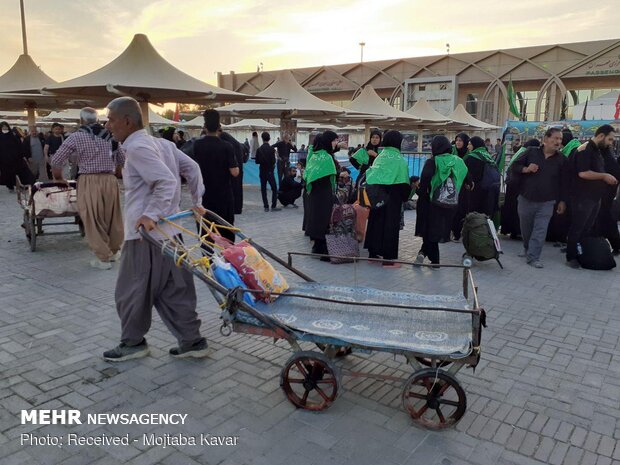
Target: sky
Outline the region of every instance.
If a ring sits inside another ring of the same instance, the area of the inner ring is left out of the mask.
[[[599,2],[588,8],[582,0],[521,0],[517,1],[483,0],[334,0],[325,3],[312,0],[219,0],[24,0],[26,15],[29,54],[48,75],[58,81],[74,78],[103,66],[121,53],[136,33],[145,33],[158,51],[170,62],[182,71],[212,84],[216,84],[216,72],[253,72],[261,61],[265,70],[360,62],[360,42],[365,42],[364,61],[443,54],[448,42],[453,53],[619,38],[620,9],[615,1]],[[0,49],[0,74],[6,72],[22,52],[19,0],[1,0],[0,28],[3,32],[3,45]]]

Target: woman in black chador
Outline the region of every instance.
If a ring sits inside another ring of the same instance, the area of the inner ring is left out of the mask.
[[[351,165],[359,171],[359,173],[356,182],[356,187],[358,186],[362,176],[374,162],[374,161],[378,155],[382,140],[382,133],[377,128],[370,133],[370,140],[364,150],[355,152],[349,159]],[[364,151],[368,156],[363,153]]]
[[[30,184],[32,181],[32,174],[29,170],[23,157],[22,144],[19,138],[11,129],[8,123],[2,122],[0,125],[0,185],[5,185],[11,191],[13,191],[16,183],[16,176],[20,176],[20,181],[25,184]]]
[[[306,204],[307,212],[305,226],[305,232],[314,242],[311,253],[322,254],[328,254],[325,236],[328,232],[334,199],[336,174],[338,170],[338,165],[334,158],[334,154],[338,149],[338,135],[331,131],[326,131],[316,138],[313,145],[312,152],[308,154],[304,176],[308,195]]]
[[[464,189],[460,192],[458,209],[454,215],[451,230],[454,240],[459,241],[461,237],[461,233],[464,219],[466,215],[469,201],[469,191]],[[458,133],[455,138],[455,143],[452,147],[452,153],[458,156],[462,159],[464,158],[468,151],[469,137],[466,133]]]
[[[368,186],[375,186],[383,192],[385,203],[381,208],[370,209],[364,247],[368,249],[370,258],[376,258],[380,257],[386,260],[394,260],[398,258],[399,235],[402,204],[408,200],[411,189],[407,164],[400,152],[403,137],[399,131],[390,130],[384,135],[383,148],[366,174],[366,181]],[[400,265],[387,262],[383,267],[400,267]]]

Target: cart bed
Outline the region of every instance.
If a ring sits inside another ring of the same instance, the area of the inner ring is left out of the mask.
[[[432,355],[444,355],[465,356],[470,354],[472,345],[472,314],[446,311],[375,307],[343,304],[282,295],[271,303],[257,302],[256,307],[260,312],[281,322],[296,331],[337,339],[347,343],[378,349],[404,350]],[[439,309],[471,309],[463,296],[435,295],[384,291],[370,288],[329,285],[314,283],[301,283],[293,286],[286,292],[343,301],[431,307]],[[235,316],[235,321],[256,326],[264,326],[255,318],[239,309]]]

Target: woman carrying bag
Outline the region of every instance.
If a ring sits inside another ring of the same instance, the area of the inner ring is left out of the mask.
[[[369,215],[364,247],[368,249],[370,258],[382,258],[386,260],[394,260],[398,258],[399,235],[402,203],[407,201],[411,189],[407,163],[402,156],[400,152],[403,136],[399,131],[388,131],[383,138],[383,149],[366,172],[366,183],[368,187],[380,191],[383,200],[381,206],[377,208],[374,204]],[[398,268],[399,264],[384,263],[383,267]]]
[[[422,247],[417,256],[416,263],[422,264],[426,256],[433,264],[439,264],[440,259],[439,248],[439,242],[446,242],[449,238],[454,216],[457,210],[458,201],[453,207],[443,206],[433,201],[436,196],[436,191],[451,177],[453,187],[457,193],[461,191],[462,186],[465,182],[469,183],[467,167],[461,158],[451,152],[451,146],[449,140],[444,136],[434,136],[431,145],[432,157],[426,161],[422,171],[418,191],[418,198],[415,235],[423,239]]]

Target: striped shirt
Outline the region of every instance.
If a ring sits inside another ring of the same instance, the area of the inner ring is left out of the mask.
[[[116,166],[123,166],[125,157],[121,150],[112,151],[112,144],[111,140],[106,140],[89,133],[79,131],[70,135],[62,144],[52,157],[51,164],[53,168],[61,168],[68,160],[78,165],[79,170],[79,174],[114,173]]]

